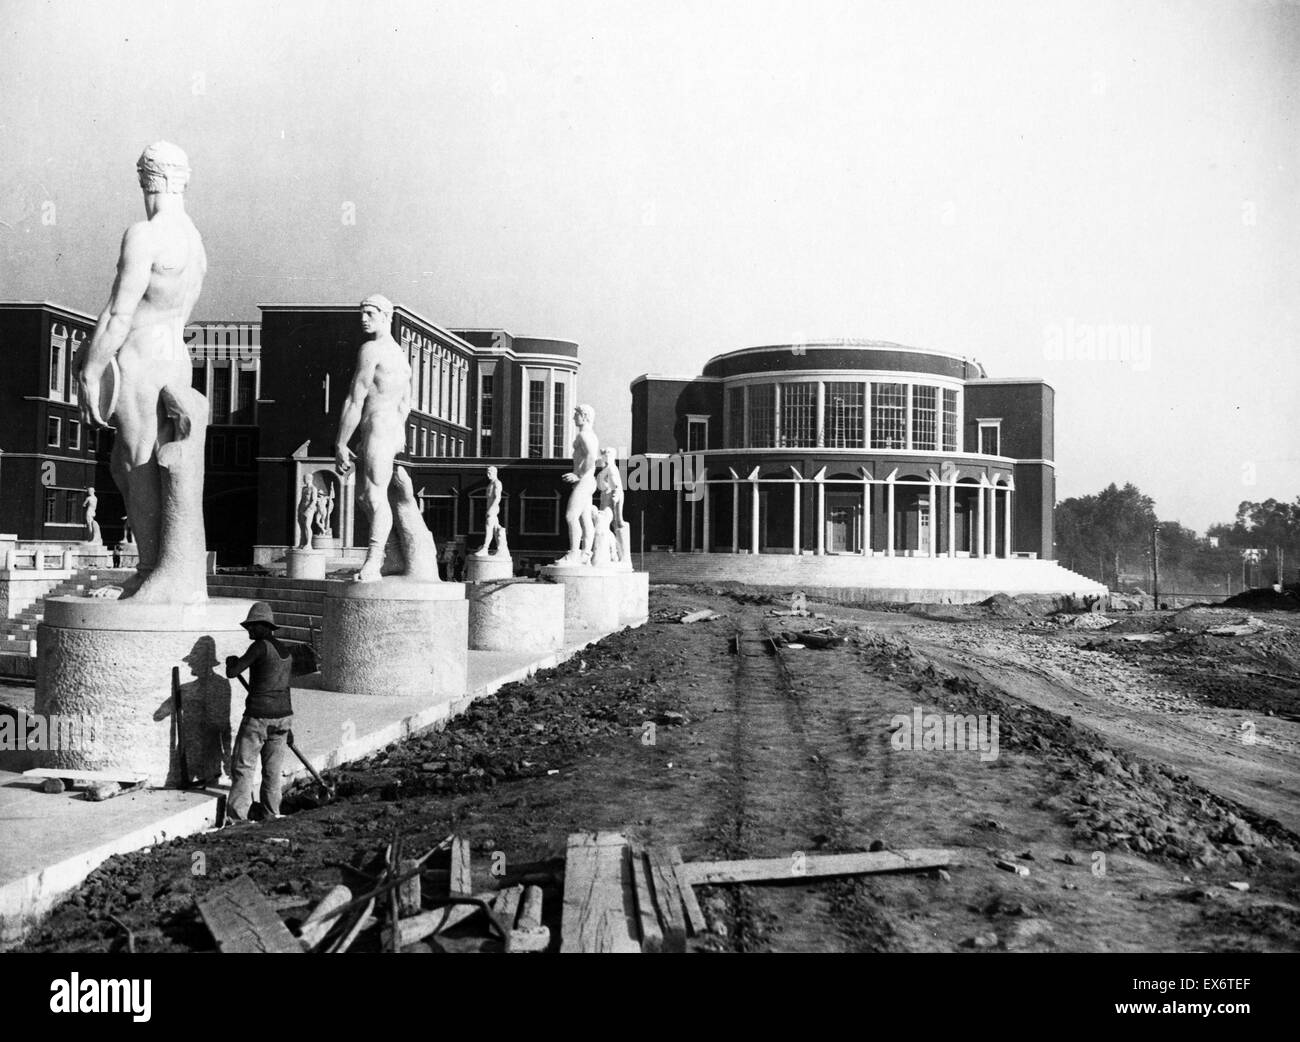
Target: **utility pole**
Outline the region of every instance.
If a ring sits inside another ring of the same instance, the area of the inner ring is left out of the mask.
[[[1158,523],[1152,525],[1151,536],[1151,547],[1153,598],[1155,610],[1159,610],[1160,605],[1159,592],[1158,547]]]

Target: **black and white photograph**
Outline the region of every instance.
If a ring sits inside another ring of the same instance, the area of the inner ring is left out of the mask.
[[[1295,0],[709,0],[440,3],[423,0],[2,0],[0,60],[0,949],[47,972],[32,1008],[145,1021],[177,986],[129,980],[132,966],[184,973],[182,954],[945,953],[947,974],[1028,987],[1060,957],[1085,956],[1088,1010],[1111,1023],[1163,1015],[1245,1026],[1266,1008],[1258,957],[1300,951],[1300,9]],[[328,959],[316,983],[388,980]],[[878,987],[918,972],[914,959],[881,960]],[[248,979],[249,964],[216,959],[214,980]],[[970,956],[1030,955],[1009,967]]]

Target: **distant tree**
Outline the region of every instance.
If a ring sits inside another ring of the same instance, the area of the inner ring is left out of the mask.
[[[1149,545],[1151,531],[1156,522],[1153,500],[1129,482],[1121,488],[1113,483],[1098,494],[1068,499],[1057,505],[1056,516],[1057,559],[1078,563],[1080,570],[1118,587],[1122,555],[1143,552]]]

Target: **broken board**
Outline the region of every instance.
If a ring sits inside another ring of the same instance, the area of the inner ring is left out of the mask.
[[[569,836],[566,855],[562,920],[561,953],[590,952],[610,952],[633,953],[641,950],[630,860],[626,854],[627,840],[620,832],[602,831],[575,833]]]
[[[683,868],[691,886],[726,884],[774,882],[838,876],[929,869],[946,867],[956,858],[953,851],[941,849],[911,849],[898,851],[800,856],[753,860],[686,863]]]
[[[33,768],[23,772],[24,777],[39,779],[53,778],[70,780],[76,782],[117,782],[124,786],[137,785],[148,780],[149,775],[145,773],[121,769],[93,770],[79,770],[67,768]]]
[[[214,889],[197,902],[200,914],[222,953],[303,953],[302,945],[292,934],[269,902],[248,875],[242,874],[235,879]]]

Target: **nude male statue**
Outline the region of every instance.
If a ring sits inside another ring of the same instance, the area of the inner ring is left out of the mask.
[[[502,493],[502,484],[498,477],[498,472],[496,466],[489,466],[486,470],[488,480],[485,527],[485,539],[483,545],[473,555],[480,558],[490,556],[489,549],[495,537],[496,543],[495,554],[508,554],[506,529],[499,523],[499,515]]]
[[[393,461],[405,445],[405,423],[410,407],[410,367],[405,353],[391,337],[393,305],[387,298],[375,293],[361,302],[361,324],[365,336],[360,348],[349,394],[343,406],[336,443],[336,469],[341,476],[352,472],[355,459],[360,481],[359,497],[370,518],[370,536],[366,559],[354,578],[358,582],[374,582],[389,573],[432,582],[439,582],[434,541],[420,514],[409,475]],[[359,453],[353,453],[347,446],[354,433],[359,434]],[[386,553],[391,560],[385,569]]]
[[[623,518],[624,490],[621,474],[617,465],[617,449],[607,446],[601,452],[602,465],[597,474],[597,484],[600,495],[601,510],[610,510],[610,529],[614,543],[614,556],[619,569],[631,569],[630,531]]]
[[[332,535],[331,524],[331,518],[334,495],[333,490],[329,489],[318,494],[316,502],[315,521],[316,531],[323,536],[328,537]]]
[[[100,528],[96,520],[98,499],[94,486],[89,486],[86,491],[86,496],[82,503],[85,510],[85,523],[87,530],[87,542],[97,544],[101,543],[101,535]]]
[[[298,549],[310,548],[311,544],[312,522],[317,510],[318,491],[310,474],[306,474],[303,478],[303,482],[297,509],[297,518],[299,530],[299,538]]]
[[[566,521],[569,531],[569,552],[555,563],[559,565],[589,564],[594,541],[594,527],[591,516],[592,497],[596,489],[595,467],[598,448],[598,439],[593,429],[594,411],[590,405],[579,405],[574,409],[573,417],[577,432],[573,444],[573,471],[564,475],[562,480],[574,486],[566,506]]]
[[[205,543],[202,509],[204,446],[209,407],[203,395],[191,388],[191,362],[182,334],[201,291],[207,263],[201,236],[186,212],[183,195],[191,173],[186,154],[175,145],[159,141],[146,149],[136,164],[147,218],[129,227],[122,240],[117,273],[109,301],[74,363],[83,417],[92,428],[117,427],[110,469],[124,500],[140,550],[137,572],[112,594],[148,602],[193,603],[206,600]]]

